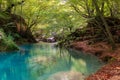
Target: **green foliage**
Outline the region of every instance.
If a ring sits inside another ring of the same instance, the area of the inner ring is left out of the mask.
[[[10,36],[3,38],[3,43],[1,44],[6,45],[6,50],[14,50],[18,49],[18,46],[14,43],[12,39],[14,39]]]
[[[1,47],[0,51],[7,51],[18,50],[18,46],[16,45],[12,36],[10,35],[6,36],[6,35],[3,30],[0,30],[0,32],[2,36],[1,35],[0,46]]]
[[[52,32],[55,32],[57,36],[57,37],[62,38],[67,38],[67,34],[68,35],[73,32],[78,28],[80,28],[86,26],[87,21],[89,21],[94,18],[98,16],[101,14],[106,17],[110,16],[115,17],[120,17],[120,13],[119,15],[120,9],[120,1],[118,0],[28,0],[30,1],[25,0],[24,4],[16,5],[17,4],[22,0],[3,0],[0,2],[1,4],[1,10],[6,10],[11,4],[15,4],[16,6],[15,5],[12,9],[12,13],[15,14],[21,15],[23,17],[27,23],[27,29],[31,29],[33,31],[41,29],[46,31],[43,33],[47,35],[47,37],[51,36]],[[97,5],[100,10],[100,14],[97,10],[95,5],[94,4],[95,1]],[[4,18],[4,16],[1,12],[0,15],[0,17]],[[11,27],[10,24],[5,25],[8,27]],[[6,5],[6,7],[5,7],[2,5]],[[85,30],[82,31],[85,32]]]
[[[5,20],[10,19],[10,16],[5,13],[1,12],[0,13],[0,19],[4,19]]]
[[[47,28],[45,29],[47,34],[51,34],[51,30],[52,32],[56,32],[59,36],[59,34],[64,33],[64,35],[68,34],[73,31],[76,29],[74,28],[81,27],[79,26],[84,24],[82,22],[86,21],[73,10],[72,9],[67,1],[59,0],[40,0],[42,1],[36,0],[28,0],[30,1],[25,1],[24,4],[23,4],[16,6],[13,7],[12,12],[13,13],[20,15],[25,18],[26,21],[28,26],[27,28],[31,29],[33,31],[37,29],[38,31],[38,26],[40,29],[42,24],[43,25]],[[4,4],[3,5],[4,2],[7,6],[6,8],[10,6],[12,4],[16,4],[22,0],[5,0],[1,2],[3,6]]]

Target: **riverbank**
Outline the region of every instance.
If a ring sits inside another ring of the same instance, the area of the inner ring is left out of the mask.
[[[3,51],[11,51],[20,49],[18,47],[19,44],[29,43],[33,43],[37,42],[34,37],[30,29],[31,28],[28,28],[27,22],[25,20],[21,15],[16,14],[5,11],[2,11],[1,9],[0,14],[0,49],[1,53]]]
[[[89,41],[76,41],[72,43],[71,46],[73,48],[84,52],[90,54],[92,54],[96,56],[103,61],[107,63],[105,66],[104,66],[94,74],[90,75],[87,79],[86,77],[86,80],[109,80],[107,79],[112,80],[118,80],[120,79],[119,75],[120,77],[120,52],[119,54],[120,50],[120,44],[116,44],[116,49],[114,50],[112,50],[112,47],[106,42],[98,42],[93,44],[89,44]]]
[[[120,80],[120,60],[118,60],[113,62],[112,62],[104,66],[94,74],[91,75],[87,78],[84,80]]]
[[[109,62],[109,61],[114,59],[115,60],[120,60],[120,52],[119,54],[120,50],[120,44],[116,44],[116,49],[114,50],[112,50],[112,47],[106,42],[98,42],[93,44],[89,44],[89,42],[87,41],[76,41],[72,43],[71,44],[70,46],[74,49],[75,49],[85,52],[89,54],[92,54],[96,56],[105,62]]]

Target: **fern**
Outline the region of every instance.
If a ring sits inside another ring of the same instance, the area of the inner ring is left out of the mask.
[[[6,36],[6,35],[2,29],[0,29],[0,33],[2,34],[1,41],[0,45],[5,48],[3,49],[2,47],[3,50],[0,49],[1,51],[5,51],[8,50],[9,51],[14,50],[18,50],[19,48],[18,47],[13,40],[15,39],[10,35]]]
[[[2,19],[6,20],[10,19],[10,17],[7,13],[3,12],[0,12],[0,19]]]

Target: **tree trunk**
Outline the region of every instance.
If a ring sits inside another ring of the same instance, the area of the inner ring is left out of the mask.
[[[88,4],[88,0],[85,0],[86,10],[87,8],[88,17],[91,17],[91,9],[90,9]]]
[[[104,25],[106,32],[108,36],[108,38],[111,44],[113,49],[115,48],[115,42],[111,33],[109,29],[109,27],[106,21],[101,13],[100,9],[99,8],[96,0],[93,0],[95,8],[96,8],[97,16],[99,16],[99,17],[102,21]]]
[[[0,12],[2,9],[2,0],[0,2]]]

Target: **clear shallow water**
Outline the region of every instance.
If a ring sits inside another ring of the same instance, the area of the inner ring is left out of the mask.
[[[60,50],[60,49],[55,47],[54,44],[44,43],[39,43],[37,44],[28,44],[20,46],[20,47],[22,50],[21,51],[7,52],[1,52],[0,55],[0,80],[80,80],[81,77],[87,76],[93,73],[100,68],[103,64],[101,61],[94,56],[88,54],[84,54],[82,53],[71,49],[69,50],[64,49]],[[81,55],[78,55],[79,54]],[[76,78],[78,79],[75,79]]]

